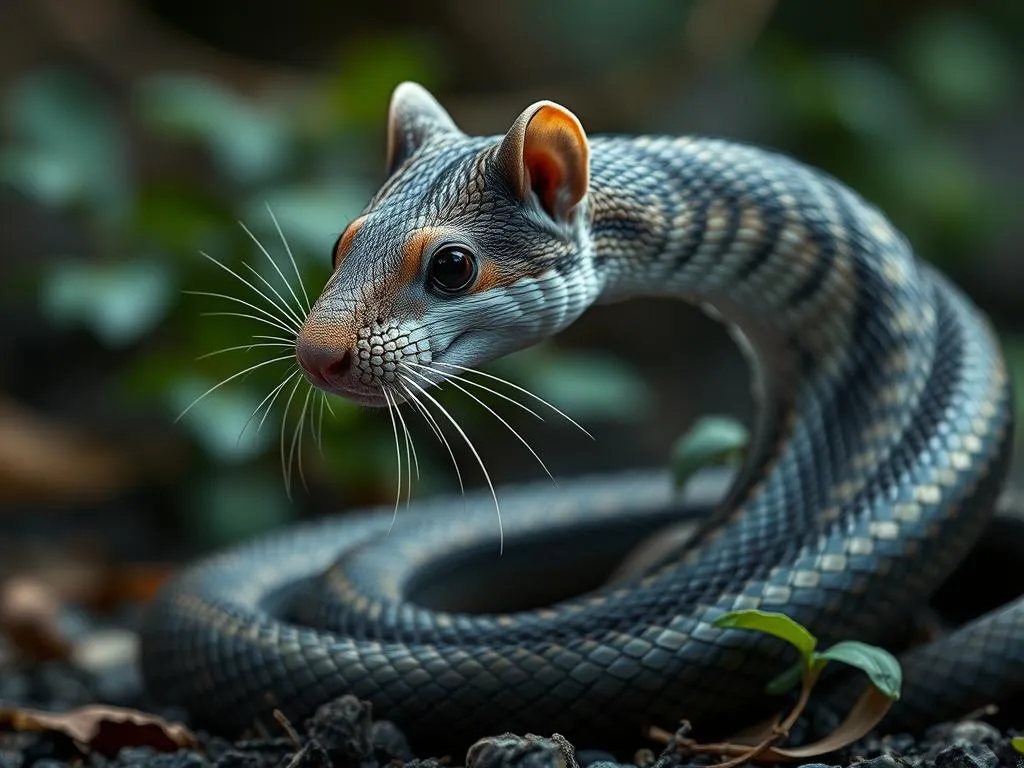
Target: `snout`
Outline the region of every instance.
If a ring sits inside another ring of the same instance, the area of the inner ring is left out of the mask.
[[[311,338],[304,334],[300,334],[296,343],[296,358],[307,377],[315,386],[336,393],[351,388],[352,380],[352,351],[345,347]]]

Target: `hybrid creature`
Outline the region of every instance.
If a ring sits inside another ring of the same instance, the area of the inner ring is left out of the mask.
[[[645,724],[673,729],[682,717],[708,730],[765,713],[764,684],[792,662],[785,645],[761,634],[713,629],[714,618],[739,607],[788,613],[825,641],[886,641],[953,571],[987,526],[1004,478],[1012,430],[1011,389],[1000,349],[987,320],[956,287],[915,255],[904,236],[876,208],[834,178],[777,153],[716,138],[589,136],[573,112],[547,100],[528,106],[501,136],[468,136],[425,89],[406,82],[394,91],[389,116],[386,180],[358,218],[339,225],[332,274],[295,335],[295,355],[308,382],[331,395],[427,418],[436,432],[463,433],[432,394],[437,384],[471,382],[475,368],[563,331],[594,303],[668,295],[701,305],[728,326],[749,356],[760,411],[746,463],[728,486],[706,484],[678,503],[667,472],[653,469],[420,500],[395,524],[391,505],[289,528],[191,565],[167,586],[149,614],[143,638],[143,673],[152,691],[226,730],[244,728],[278,708],[296,722],[343,693],[371,701],[375,716],[394,720],[416,740],[455,742],[507,731],[561,734],[590,743],[637,740]],[[1024,683],[1024,644],[1007,639],[1024,628],[1022,605],[1015,602],[903,655],[905,687],[888,724],[912,729],[998,700]],[[663,349],[664,365],[685,366],[685,352],[670,344]],[[634,332],[671,340],[670,329],[640,327]],[[632,568],[608,578],[632,554]]]

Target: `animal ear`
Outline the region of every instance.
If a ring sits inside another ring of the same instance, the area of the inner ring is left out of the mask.
[[[423,144],[430,136],[440,132],[461,133],[449,114],[423,86],[409,81],[398,84],[392,94],[389,110],[387,146],[387,171],[388,177]]]
[[[573,113],[559,105],[546,100],[531,105],[519,116],[503,139],[497,153],[498,168],[519,198],[525,202],[533,195],[551,218],[557,221],[566,221],[586,195],[589,184],[589,143],[581,123]]]

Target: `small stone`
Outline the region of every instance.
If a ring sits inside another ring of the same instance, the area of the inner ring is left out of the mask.
[[[1000,731],[989,724],[982,721],[969,720],[956,723],[951,727],[949,735],[951,741],[958,744],[995,744],[1000,738]]]
[[[372,743],[379,763],[383,765],[394,760],[408,762],[414,758],[414,754],[403,732],[393,722],[383,720],[372,723],[371,732]]]
[[[902,768],[906,764],[889,754],[883,754],[876,757],[860,762],[856,764],[858,768]]]
[[[479,740],[468,749],[465,761],[465,768],[535,768],[579,768],[573,746],[562,736],[555,734],[548,738],[529,734],[525,737],[510,733],[506,733],[499,736],[487,737]]]
[[[969,744],[950,746],[938,753],[935,758],[935,768],[998,768],[998,759],[994,752],[988,747],[983,745]]]
[[[311,741],[320,746],[334,765],[357,765],[376,768],[377,762],[374,757],[373,731],[370,705],[351,695],[346,695],[322,705],[307,723],[307,730]]]

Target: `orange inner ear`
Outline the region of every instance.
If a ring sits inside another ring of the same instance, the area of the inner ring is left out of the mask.
[[[538,196],[545,209],[554,217],[564,217],[580,202],[586,193],[589,183],[589,146],[582,128],[573,115],[559,108],[552,106],[545,106],[538,110],[527,125],[523,148],[523,161],[527,174],[529,185]]]

